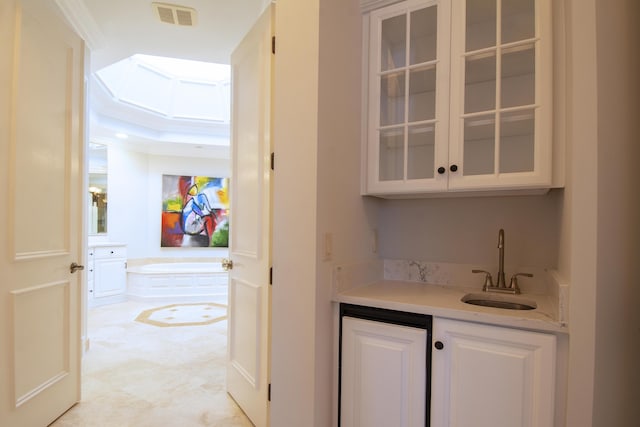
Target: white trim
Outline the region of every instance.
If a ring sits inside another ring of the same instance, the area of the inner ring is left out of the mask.
[[[106,39],[100,30],[98,25],[82,0],[54,0],[57,6],[76,32],[85,42],[89,49],[93,51],[106,46]]]

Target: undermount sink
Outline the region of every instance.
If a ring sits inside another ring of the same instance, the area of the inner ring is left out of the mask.
[[[462,302],[469,304],[488,307],[515,310],[532,310],[537,308],[537,304],[533,301],[532,301],[518,297],[508,295],[484,293],[472,293],[464,295],[461,299]]]

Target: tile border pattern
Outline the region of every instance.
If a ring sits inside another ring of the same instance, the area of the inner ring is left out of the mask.
[[[166,305],[142,311],[135,319],[135,321],[159,327],[169,327],[192,326],[208,325],[226,319],[227,315],[215,317],[211,317],[205,314],[201,316],[202,320],[198,321],[190,321],[186,322],[174,321],[170,318],[166,318],[166,321],[150,318],[156,313],[160,311],[169,309],[174,311],[178,311],[180,307],[189,306],[203,306],[202,310],[208,310],[212,308],[223,308],[226,310],[227,306],[223,304],[213,303],[181,303],[179,304],[174,304]]]

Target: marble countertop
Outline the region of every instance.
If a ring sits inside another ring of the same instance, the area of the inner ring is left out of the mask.
[[[465,294],[482,292],[477,288],[464,288],[403,281],[387,280],[381,280],[366,285],[354,287],[335,294],[336,302],[368,306],[431,315],[435,317],[439,317],[533,330],[560,333],[569,333],[566,325],[558,320],[557,309],[551,297],[533,294],[523,294],[514,297],[532,301],[537,304],[537,308],[532,310],[513,310],[479,306],[464,303],[460,300]]]
[[[88,248],[97,247],[102,247],[121,246],[126,246],[126,244],[125,243],[113,242],[91,242],[87,244]]]

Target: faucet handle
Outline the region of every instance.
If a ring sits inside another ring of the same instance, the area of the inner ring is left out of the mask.
[[[493,287],[493,283],[491,273],[487,271],[478,269],[472,269],[472,273],[484,273],[485,275],[485,282],[483,286],[483,291],[487,291],[487,289]]]
[[[510,282],[509,288],[514,289],[516,293],[520,293],[520,290],[518,285],[517,278],[519,276],[529,277],[533,277],[533,274],[527,273],[516,273],[511,277]]]

